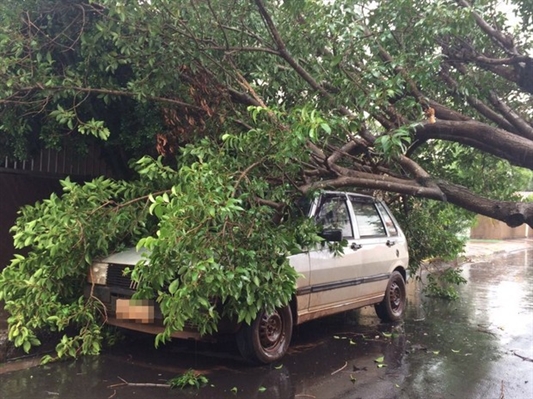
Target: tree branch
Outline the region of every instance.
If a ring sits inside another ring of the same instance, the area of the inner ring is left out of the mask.
[[[17,93],[5,99],[0,100],[0,104],[10,104],[17,103],[20,101],[15,99],[17,94],[20,94],[38,91],[45,92],[49,91],[51,92],[74,91],[81,93],[98,94],[105,94],[109,95],[133,98],[137,98],[139,94],[137,93],[119,90],[74,86],[45,86],[38,84],[34,86],[22,87],[17,90]],[[166,97],[154,96],[146,96],[145,98],[153,101],[175,105],[185,108],[193,109],[199,111],[204,111],[201,107],[178,100]]]
[[[485,198],[473,193],[466,188],[458,185],[451,184],[441,180],[434,180],[435,187],[425,187],[412,180],[401,183],[390,181],[386,178],[381,180],[373,178],[341,176],[334,179],[324,180],[301,186],[300,191],[306,194],[309,190],[339,188],[353,186],[366,189],[381,190],[448,202],[470,211],[502,221],[511,227],[516,227],[526,223],[533,228],[533,203],[526,203],[494,200]]]
[[[502,221],[511,227],[516,227],[526,223],[533,228],[533,203],[529,203],[502,201],[487,199],[479,196],[473,193],[466,188],[461,186],[448,183],[439,183],[440,188],[446,196],[448,202],[470,211]]]
[[[528,139],[477,121],[463,121],[459,122],[451,121],[442,121],[438,120],[433,124],[424,124],[416,129],[416,136],[422,140],[435,139],[446,140],[468,145],[506,160],[515,165],[528,168],[533,170],[533,142]]]
[[[497,124],[501,128],[509,131],[514,133],[517,131],[512,124],[511,124],[504,118],[499,114],[494,111],[488,106],[484,103],[478,99],[472,96],[463,96],[473,108],[479,112],[483,116],[489,120]],[[459,93],[459,86],[457,82],[449,75],[448,69],[446,65],[444,65],[441,71],[440,76],[448,86],[452,88],[455,93]],[[460,72],[464,74],[465,70],[459,69]],[[465,120],[471,120],[469,118]]]
[[[342,176],[332,179],[319,181],[298,187],[301,192],[305,193],[311,190],[326,189],[339,188],[351,186],[362,188],[389,191],[393,192],[438,200],[442,200],[442,193],[440,189],[430,188],[422,186],[413,181],[406,181],[402,183],[389,181],[388,179],[378,180],[374,174],[371,178],[348,176]]]
[[[510,55],[519,55],[514,43],[513,37],[509,35],[503,33],[499,30],[494,28],[487,23],[478,13],[472,10],[471,12],[477,24],[484,32],[488,34],[493,41]],[[457,3],[461,6],[465,8],[471,9],[473,7],[465,0],[457,0]]]
[[[525,121],[518,115],[504,102],[500,99],[494,91],[491,91],[489,97],[489,98],[496,109],[498,109],[508,122],[512,124],[517,132],[521,136],[533,140],[533,127]]]
[[[263,3],[262,0],[255,0],[255,2],[258,7],[260,14],[264,21],[272,37],[278,48],[279,55],[293,68],[293,70],[309,84],[311,88],[318,92],[325,98],[329,100],[333,103],[334,97],[304,69],[291,55],[287,49],[285,44]],[[354,118],[354,114],[349,109],[344,106],[339,106],[338,109],[341,114],[350,118]]]

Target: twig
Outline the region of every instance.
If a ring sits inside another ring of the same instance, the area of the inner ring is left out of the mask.
[[[316,398],[316,396],[307,394],[297,394],[296,393],[295,398],[297,397],[301,397]]]
[[[109,385],[106,387],[112,389],[114,388],[123,386],[127,386],[127,383],[118,383],[120,384],[115,384]]]
[[[127,383],[127,386],[140,387],[155,387],[170,388],[171,386],[170,384],[152,383]]]
[[[347,360],[344,365],[340,368],[331,373],[331,375],[333,375],[341,371],[347,367],[348,363]]]
[[[499,399],[503,399],[505,398],[504,391],[504,382],[502,379],[501,384],[501,388],[500,395]]]
[[[524,360],[528,361],[533,362],[533,359],[528,357],[523,356],[518,354],[514,351],[512,351],[513,354],[518,357],[522,359],[523,360]]]
[[[136,387],[156,387],[169,388],[172,386],[169,384],[149,383],[137,383],[123,382],[125,383],[113,384],[108,386],[107,388],[113,389],[114,388],[123,386]]]
[[[496,334],[490,331],[484,329],[478,328],[477,331],[487,334],[494,336],[496,336]]]
[[[171,386],[170,384],[150,383],[131,383],[127,381],[119,376],[116,377],[122,381],[122,383],[114,384],[108,386],[107,388],[111,388],[111,389],[122,386],[137,387],[155,387],[170,388]]]

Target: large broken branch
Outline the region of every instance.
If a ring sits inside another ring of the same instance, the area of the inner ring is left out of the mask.
[[[513,134],[477,121],[438,121],[433,124],[425,124],[416,129],[417,138],[424,140],[431,139],[437,139],[455,142],[470,146],[504,159],[517,166],[533,169],[533,141]]]
[[[533,203],[502,201],[487,199],[479,196],[473,193],[464,187],[447,183],[436,183],[446,196],[448,202],[473,212],[493,218],[504,222],[511,227],[516,227],[526,223],[533,228]]]
[[[311,190],[324,189],[335,189],[344,187],[355,186],[361,188],[386,191],[448,202],[473,212],[502,221],[511,227],[516,227],[526,223],[533,228],[533,203],[526,203],[494,200],[485,198],[470,191],[467,188],[440,180],[428,179],[431,183],[427,187],[414,180],[399,181],[398,179],[390,179],[386,176],[374,176],[369,178],[362,173],[363,177],[351,176],[340,176],[336,178],[323,180],[302,186],[300,190],[305,193]]]

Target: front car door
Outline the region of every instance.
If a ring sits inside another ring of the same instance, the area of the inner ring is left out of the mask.
[[[346,194],[324,194],[321,198],[315,216],[317,223],[322,226],[324,230],[341,230],[343,239],[349,243],[343,249],[344,255],[335,255],[326,244],[309,253],[310,269],[310,295],[309,312],[314,313],[333,313],[332,309],[340,310],[355,299],[354,293],[358,275],[356,274],[357,268],[361,261],[361,256],[356,245],[353,227],[353,219]]]

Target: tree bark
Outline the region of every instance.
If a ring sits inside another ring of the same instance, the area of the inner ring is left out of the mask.
[[[476,195],[464,187],[447,183],[438,183],[439,187],[446,196],[448,202],[473,212],[499,220],[504,222],[511,227],[517,227],[525,223],[533,228],[533,203],[502,201],[487,199]]]
[[[533,142],[527,139],[477,121],[463,121],[459,122],[451,121],[438,121],[433,124],[425,124],[416,130],[417,138],[422,140],[437,139],[451,141],[470,146],[504,159],[517,166],[533,169]]]

